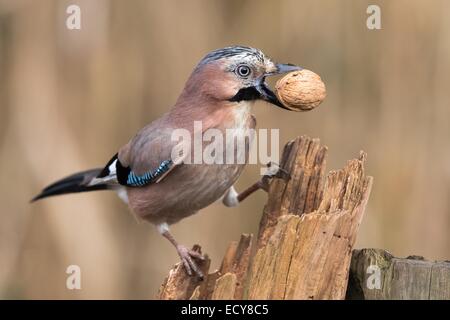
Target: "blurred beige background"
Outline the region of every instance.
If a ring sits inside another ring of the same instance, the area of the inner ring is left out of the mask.
[[[450,259],[450,19],[450,2],[445,0],[347,1],[290,0],[276,1],[213,1],[209,0],[171,1],[110,1],[106,0],[62,1],[0,0],[0,298],[153,298],[167,271],[178,259],[175,250],[150,224],[136,222],[125,206],[113,193],[103,192],[53,198],[32,205],[27,201],[45,185],[72,172],[103,165],[137,130],[163,113],[172,105],[194,66],[210,50],[232,44],[242,44],[258,47],[276,60],[299,64],[320,74],[327,85],[328,98],[318,109],[308,113],[290,113],[259,102],[254,109],[260,128],[280,128],[282,144],[301,133],[319,138],[329,147],[328,169],[340,168],[361,149],[368,152],[368,173],[375,178],[373,191],[358,239],[357,247],[382,247],[399,256],[415,254],[434,259]],[[229,209],[215,204],[172,228],[179,241],[188,245],[199,242],[217,267],[227,245],[244,232],[256,232],[266,195],[260,192],[237,208]],[[69,4],[80,4],[82,12],[82,31],[70,31],[65,28],[66,9]],[[366,28],[366,9],[369,4],[379,4],[382,11],[382,30],[372,32]],[[82,272],[82,291],[66,290],[66,267],[71,264],[80,265]],[[250,166],[237,184],[241,190],[258,177],[259,166]]]

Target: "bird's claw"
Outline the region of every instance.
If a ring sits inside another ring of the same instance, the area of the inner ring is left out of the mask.
[[[196,259],[203,261],[206,259],[199,252],[189,249],[186,247],[182,245],[178,245],[177,247],[177,251],[179,255],[185,269],[188,275],[191,276],[195,274],[201,279],[199,280],[203,280],[204,276],[197,263],[193,260]]]
[[[288,181],[291,177],[289,173],[284,169],[280,167],[277,163],[273,162],[269,162],[267,165],[267,169],[268,168],[266,172],[263,176],[260,181],[260,186],[263,190],[268,191],[269,187],[269,183],[272,178],[279,178]]]
[[[267,164],[267,167],[268,169],[264,177],[270,177],[268,178],[276,177],[287,181],[288,180],[290,179],[290,174],[278,164],[272,161]]]

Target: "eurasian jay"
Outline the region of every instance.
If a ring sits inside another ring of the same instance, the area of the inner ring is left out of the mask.
[[[212,153],[213,159],[212,163],[197,163],[191,159],[192,142],[173,141],[174,130],[182,129],[194,136],[194,121],[200,121],[202,125],[201,135],[212,129],[225,135],[225,130],[232,130],[238,137],[248,134],[249,130],[255,128],[256,122],[250,109],[256,100],[261,99],[281,108],[285,108],[266,84],[265,80],[268,76],[302,69],[290,64],[277,64],[273,62],[258,49],[242,46],[232,46],[212,51],[205,56],[194,69],[174,106],[164,115],[143,128],[124,146],[112,158],[103,169],[99,168],[77,173],[51,184],[31,201],[56,195],[99,190],[115,190],[137,216],[156,225],[158,231],[174,245],[188,274],[204,277],[193,259],[203,259],[202,255],[178,243],[169,231],[169,226],[222,198],[225,205],[230,206],[236,205],[251,193],[259,188],[267,189],[267,179],[281,171],[271,170],[257,183],[239,195],[232,186],[240,175],[248,158],[250,139],[246,139],[244,151],[238,149],[233,138],[225,141],[223,151]],[[226,151],[235,154],[237,158],[243,155],[246,160],[239,162],[224,161]],[[206,143],[202,140],[201,146],[206,149]]]

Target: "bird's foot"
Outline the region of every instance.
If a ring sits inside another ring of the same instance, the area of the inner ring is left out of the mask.
[[[290,175],[287,171],[282,168],[277,164],[273,162],[269,162],[267,165],[267,172],[263,175],[261,179],[239,194],[238,194],[236,198],[238,203],[239,203],[246,199],[250,195],[257,191],[257,190],[261,189],[267,192],[269,191],[270,182],[274,177],[282,179],[286,181],[290,180]],[[229,199],[225,199],[224,204],[230,207],[229,203],[233,202]],[[231,196],[227,192],[226,196]]]
[[[181,245],[177,245],[177,247],[176,248],[184,267],[188,275],[191,276],[194,274],[198,276],[202,281],[204,277],[204,276],[202,272],[197,264],[194,260],[195,259],[203,261],[206,259],[200,253],[191,249],[189,249],[185,246]]]
[[[274,162],[269,162],[267,165],[267,170],[259,182],[259,184],[260,188],[266,191],[268,191],[270,182],[272,178],[276,177],[284,180],[287,181],[290,179],[290,174],[284,169],[280,167],[280,165]]]

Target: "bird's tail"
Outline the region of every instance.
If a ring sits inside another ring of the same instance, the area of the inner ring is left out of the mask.
[[[97,177],[101,173],[102,169],[98,168],[76,173],[63,179],[59,180],[43,189],[41,193],[34,197],[31,201],[32,202],[48,197],[53,196],[71,193],[86,192],[90,191],[103,190],[110,189],[110,185],[106,183],[99,183],[91,186],[91,181]]]

